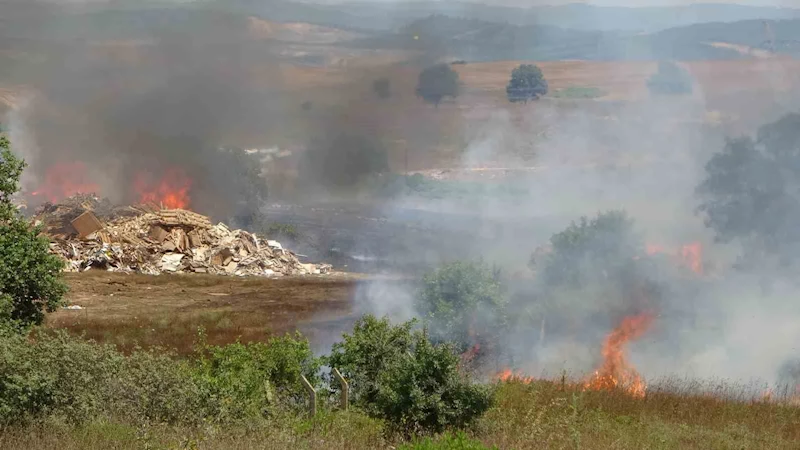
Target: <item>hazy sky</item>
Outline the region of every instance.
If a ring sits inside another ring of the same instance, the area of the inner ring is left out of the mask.
[[[702,1],[684,0],[461,0],[468,2],[503,5],[524,6],[529,6],[555,4],[584,3],[601,6],[657,6],[680,5],[711,3],[717,3],[738,4],[758,6],[776,6],[800,8],[800,0],[740,0],[736,1],[724,0],[706,0]],[[403,0],[302,0],[311,3],[342,3],[366,1],[385,2],[400,2]],[[430,1],[441,1],[439,0],[427,0]],[[422,1],[420,0],[410,0],[413,1]]]

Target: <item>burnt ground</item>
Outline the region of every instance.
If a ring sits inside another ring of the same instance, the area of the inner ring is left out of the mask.
[[[240,339],[244,342],[262,340],[274,335],[299,330],[314,341],[317,334],[324,336],[347,327],[354,320],[351,300],[356,287],[363,277],[347,274],[283,278],[238,278],[195,274],[150,276],[95,271],[65,275],[70,288],[68,303],[85,308],[80,310],[61,310],[48,316],[46,325],[51,328],[68,330],[102,342],[113,343],[126,350],[138,345],[144,347],[159,346],[174,349],[183,354],[190,353],[197,338],[198,327],[204,327],[210,344],[226,344]]]

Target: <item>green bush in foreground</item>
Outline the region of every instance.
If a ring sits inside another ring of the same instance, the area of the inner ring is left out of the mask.
[[[459,359],[451,345],[433,345],[424,331],[412,330],[414,322],[391,326],[387,319],[379,320],[372,316],[366,316],[357,322],[352,335],[345,335],[343,342],[335,344],[327,363],[340,370],[351,383],[354,404],[366,411],[369,415],[387,420],[391,427],[402,432],[434,431],[438,432],[450,427],[460,428],[469,425],[491,406],[493,394],[490,387],[471,383],[459,370]]]
[[[223,346],[209,346],[202,350],[195,369],[195,373],[201,384],[209,389],[209,394],[217,401],[216,405],[221,409],[215,413],[222,417],[238,419],[249,417],[265,416],[274,405],[275,395],[292,406],[305,401],[306,396],[299,376],[304,375],[311,383],[318,385],[320,364],[318,359],[314,357],[308,342],[298,334],[293,337],[289,335],[270,339],[267,343],[252,343],[248,344],[236,343]]]
[[[399,446],[397,450],[496,450],[498,447],[487,447],[480,442],[469,438],[462,431],[454,435],[448,433],[436,439],[428,438]]]
[[[317,383],[318,361],[313,357],[307,341],[289,336],[271,339],[268,343],[248,344],[234,344],[222,347],[203,347],[197,361],[178,361],[170,354],[156,349],[149,351],[137,350],[127,357],[113,347],[70,336],[64,332],[23,335],[4,327],[0,332],[0,424],[5,425],[54,417],[76,424],[102,418],[138,423],[198,424],[204,422],[226,423],[264,417],[277,408],[277,399],[288,405],[295,404],[300,394],[299,377],[302,373]]]

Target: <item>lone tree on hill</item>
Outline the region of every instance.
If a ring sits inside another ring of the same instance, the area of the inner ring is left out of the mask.
[[[689,94],[693,91],[691,75],[684,69],[673,62],[661,62],[657,73],[648,80],[647,85],[651,93],[656,94],[665,94],[674,95]]]
[[[19,189],[19,182],[25,163],[11,152],[9,142],[5,136],[0,135],[0,324],[10,324],[22,327],[41,323],[44,317],[44,311],[53,312],[61,303],[62,298],[66,291],[66,286],[61,279],[62,260],[56,256],[49,253],[49,240],[40,235],[40,229],[34,227],[20,215],[11,198]]]
[[[440,64],[428,68],[422,71],[419,76],[416,94],[424,100],[437,106],[445,96],[454,98],[458,96],[460,88],[460,83],[458,75],[448,64]]]
[[[540,68],[534,65],[528,64],[524,64],[512,70],[511,78],[506,89],[508,100],[513,103],[518,102],[524,102],[526,103],[530,100],[535,100],[548,93],[548,84],[544,77]]]

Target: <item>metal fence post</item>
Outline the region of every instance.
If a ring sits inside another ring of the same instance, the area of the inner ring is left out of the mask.
[[[349,407],[349,386],[346,380],[336,368],[333,368],[332,371],[334,375],[337,379],[339,383],[341,388],[340,401],[340,407],[343,411],[347,411]]]
[[[316,392],[312,384],[307,380],[305,376],[301,375],[301,379],[305,387],[309,394],[309,414],[311,418],[315,417],[317,408]]]

